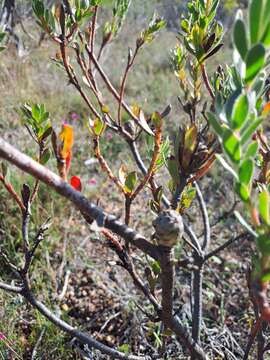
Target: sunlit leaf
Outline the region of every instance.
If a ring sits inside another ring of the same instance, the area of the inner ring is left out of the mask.
[[[74,141],[73,128],[71,125],[67,124],[63,124],[62,126],[62,130],[59,135],[59,138],[62,143],[61,149],[60,150],[60,154],[63,159],[66,159],[67,157],[70,153],[71,152]]]
[[[236,183],[235,187],[238,194],[243,202],[248,202],[250,198],[250,188],[246,185],[242,183]]]
[[[244,124],[247,118],[249,111],[249,103],[248,99],[246,95],[240,95],[236,101],[235,102],[233,108],[231,122],[233,130],[234,129],[240,129]]]
[[[135,171],[128,173],[125,180],[124,185],[124,189],[129,193],[131,193],[134,189],[136,185],[137,181],[137,175],[136,171]]]
[[[249,8],[249,18],[250,38],[251,44],[252,44],[256,43],[259,39],[260,31],[261,24],[263,23],[263,16],[265,16],[265,14],[263,14],[263,5],[264,1],[262,0],[251,0]]]
[[[257,75],[260,72],[264,65],[265,61],[265,49],[263,45],[261,44],[256,44],[248,51],[246,59],[246,72],[245,81],[246,83],[250,83]]]
[[[240,142],[238,137],[232,130],[228,129],[227,128],[224,132],[223,137],[223,145],[226,152],[230,158],[234,163],[239,163],[239,162],[241,158],[241,151]]]
[[[127,175],[127,169],[125,165],[121,165],[121,168],[120,166],[118,177],[119,175],[119,179],[122,185],[126,184],[125,183],[125,182]]]
[[[240,167],[239,170],[239,181],[243,184],[248,186],[252,178],[254,169],[254,164],[252,160],[251,159],[247,159],[242,162]]]
[[[270,224],[269,205],[270,198],[269,194],[267,190],[263,190],[265,191],[260,192],[259,197],[258,195],[259,201],[258,206],[260,215],[264,222],[268,225]]]
[[[243,61],[244,61],[248,50],[248,42],[245,25],[242,19],[237,19],[234,26],[233,38],[235,46],[239,53]]]

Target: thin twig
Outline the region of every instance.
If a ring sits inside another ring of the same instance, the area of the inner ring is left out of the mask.
[[[202,246],[203,251],[205,251],[207,250],[210,243],[211,235],[211,231],[210,226],[208,213],[204,199],[201,191],[199,186],[197,182],[195,182],[197,200],[198,200],[202,216],[203,220],[204,228],[204,240]]]
[[[125,89],[126,84],[128,75],[134,63],[136,57],[138,53],[139,48],[140,47],[136,46],[133,56],[130,56],[131,49],[129,52],[127,64],[126,68],[124,72],[123,79],[120,88],[120,96],[118,110],[118,121],[119,127],[121,124],[121,115],[122,105]]]
[[[38,356],[37,352],[39,345],[40,347],[41,342],[46,330],[45,326],[41,331],[37,341],[33,349],[31,357],[31,360],[36,360],[37,356]]]
[[[156,162],[159,156],[160,152],[161,145],[162,139],[162,129],[161,125],[156,127],[155,134],[155,145],[152,158],[147,172],[144,178],[140,183],[136,189],[134,191],[131,197],[131,201],[135,199],[135,198],[148,182],[152,176],[155,170],[156,164]]]
[[[58,297],[58,300],[61,301],[62,301],[65,296],[68,286],[69,278],[71,273],[70,270],[67,270],[65,276],[64,280],[64,284],[61,292]]]
[[[22,287],[15,286],[1,282],[0,283],[0,289],[10,292],[18,294],[20,294],[22,290]]]
[[[93,140],[93,144],[95,155],[98,160],[103,171],[107,173],[108,176],[123,194],[125,194],[125,191],[123,186],[117,177],[113,175],[112,171],[104,158],[101,154],[99,142],[99,137],[95,137]]]
[[[218,247],[212,251],[207,254],[204,258],[204,263],[212,257],[216,255],[220,252],[228,247],[234,243],[238,241],[243,240],[250,237],[249,233],[245,232],[235,237],[230,239],[223,244]]]
[[[247,360],[249,356],[250,351],[255,340],[258,332],[260,330],[262,322],[262,317],[260,317],[260,318],[256,320],[252,328],[248,343],[247,345],[243,359],[243,360]]]

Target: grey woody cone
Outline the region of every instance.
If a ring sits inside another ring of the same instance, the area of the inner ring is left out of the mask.
[[[166,210],[161,212],[153,222],[153,227],[155,228],[155,232],[154,237],[156,238],[158,245],[160,245],[168,247],[172,247],[177,244],[177,242],[181,239],[184,230],[183,225],[182,217],[177,211],[173,210]]]

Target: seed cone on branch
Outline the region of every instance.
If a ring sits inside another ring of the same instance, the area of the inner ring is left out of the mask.
[[[154,237],[157,241],[158,245],[162,245],[168,247],[172,247],[177,244],[177,243],[181,238],[183,234],[183,223],[181,215],[177,211],[173,210],[166,210],[162,211],[152,223],[155,229]]]

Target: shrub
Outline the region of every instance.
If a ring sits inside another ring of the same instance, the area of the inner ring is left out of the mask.
[[[169,337],[179,343],[192,359],[207,359],[206,340],[201,341],[202,319],[202,289],[205,269],[212,258],[235,242],[245,238],[255,240],[256,248],[248,278],[250,298],[254,305],[256,317],[242,359],[247,359],[254,341],[258,338],[258,359],[262,359],[268,348],[263,335],[270,320],[270,309],[267,297],[268,283],[270,279],[269,258],[270,254],[269,239],[270,225],[269,202],[269,145],[263,123],[270,110],[269,89],[266,72],[269,66],[270,22],[269,1],[252,0],[249,6],[247,21],[241,11],[237,12],[233,34],[233,65],[220,66],[209,77],[206,64],[223,48],[223,27],[215,18],[219,0],[201,1],[193,0],[187,4],[187,12],[182,18],[178,42],[171,54],[171,60],[180,90],[179,102],[186,117],[185,123],[175,133],[172,141],[166,137],[167,118],[172,106],[164,106],[164,110],[156,109],[150,114],[146,114],[142,107],[135,103],[131,106],[125,101],[125,92],[128,78],[143,47],[147,47],[165,26],[165,21],[156,14],[137,38],[133,49],[129,49],[119,88],[115,87],[104,70],[101,61],[104,50],[119,34],[132,1],[116,0],[112,8],[112,18],[104,24],[99,45],[97,45],[97,16],[107,1],[97,0],[64,1],[48,9],[41,0],[33,0],[33,9],[39,25],[59,48],[54,61],[64,72],[89,109],[89,118],[84,126],[90,138],[94,153],[101,169],[111,181],[123,199],[124,223],[83,196],[84,184],[79,175],[70,177],[69,171],[72,164],[74,128],[70,123],[63,123],[61,132],[57,133],[43,104],[25,104],[22,108],[22,120],[38,150],[36,161],[22,153],[0,138],[0,156],[7,161],[2,163],[1,182],[20,208],[22,220],[22,265],[16,263],[2,251],[2,257],[16,276],[13,284],[1,282],[0,288],[21,296],[50,321],[82,344],[97,349],[113,358],[126,359],[146,359],[148,355],[131,355],[125,345],[118,350],[102,344],[86,333],[80,331],[58,317],[46,306],[38,300],[31,285],[31,265],[50,225],[48,221],[41,225],[35,236],[29,236],[29,224],[35,220],[30,216],[41,181],[53,189],[77,208],[87,223],[104,237],[119,259],[118,264],[128,272],[136,287],[144,296],[148,311],[142,310],[151,321],[162,324],[163,339],[162,356],[166,357],[166,342]],[[198,182],[217,161],[233,176],[233,189],[242,203],[241,211],[234,214],[247,231],[209,251],[211,231],[206,204]],[[184,267],[193,275],[190,289],[192,318],[189,324],[183,324],[174,308],[175,268]],[[130,171],[123,165],[116,171],[102,151],[101,142],[108,129],[125,141],[133,157],[135,170]],[[155,214],[155,220],[147,225],[154,228],[150,239],[129,227],[134,216],[132,208],[142,190],[147,190],[146,206]],[[8,180],[8,161],[37,179],[33,187],[23,184],[20,196]],[[185,217],[195,196],[198,201],[204,228],[202,237],[197,236]],[[179,249],[179,242],[191,250],[186,257],[183,251],[176,261],[173,249]],[[45,167],[51,156],[55,159],[59,176]],[[144,157],[138,144],[142,140],[147,140],[148,152]],[[108,106],[104,85],[115,101],[114,106]],[[133,259],[138,250],[143,255],[140,266]],[[170,180],[157,183],[161,176]]]

